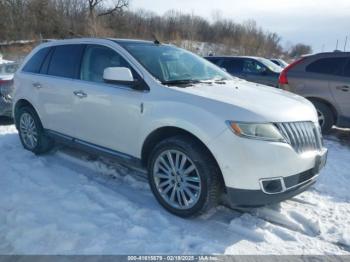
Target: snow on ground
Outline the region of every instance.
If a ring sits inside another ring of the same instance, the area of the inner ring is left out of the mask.
[[[173,216],[161,208],[153,197],[142,173],[119,165],[110,159],[100,159],[72,150],[62,148],[48,155],[38,157],[24,150],[20,144],[17,133],[13,125],[0,126],[0,254],[186,254],[350,254],[350,194],[348,190],[350,182],[350,131],[342,131],[327,138],[326,145],[330,149],[328,165],[321,174],[318,183],[308,191],[281,204],[257,209],[244,213],[220,207],[208,214],[194,219],[183,219]]]

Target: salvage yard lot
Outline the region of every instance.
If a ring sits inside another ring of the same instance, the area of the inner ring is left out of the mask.
[[[38,157],[23,149],[14,125],[0,125],[0,254],[7,254],[190,254],[350,254],[350,130],[334,130],[333,134],[326,137],[325,144],[329,151],[328,165],[322,172],[316,185],[306,192],[281,204],[255,209],[248,212],[242,212],[231,210],[222,206],[203,216],[193,219],[181,219],[166,212],[155,200],[142,173],[119,165],[110,159],[102,159],[65,148],[59,148],[47,155]]]

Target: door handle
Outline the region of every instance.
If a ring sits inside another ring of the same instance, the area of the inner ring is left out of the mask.
[[[34,88],[39,89],[43,88],[42,87],[41,83],[37,82],[35,82],[32,84]]]
[[[85,92],[81,91],[74,91],[74,93],[73,91],[74,95],[80,98],[84,98],[88,96],[87,95]]]
[[[348,92],[350,88],[350,87],[345,85],[343,86],[337,86],[336,89],[339,90],[346,92]]]

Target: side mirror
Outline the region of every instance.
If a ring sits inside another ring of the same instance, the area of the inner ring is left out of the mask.
[[[134,79],[132,73],[130,69],[125,67],[109,67],[105,69],[103,75],[103,79],[108,83],[122,83],[129,84],[134,82]]]

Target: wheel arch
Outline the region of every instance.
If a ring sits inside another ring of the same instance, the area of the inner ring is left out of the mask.
[[[224,179],[220,167],[216,159],[211,151],[202,140],[192,133],[184,129],[177,127],[169,126],[165,126],[156,129],[149,134],[145,140],[142,147],[141,154],[141,159],[143,166],[147,166],[152,149],[160,142],[165,139],[176,136],[181,135],[195,140],[199,144],[200,144],[213,160],[217,167],[220,173],[219,175],[220,182],[224,189],[225,187]]]
[[[332,112],[334,117],[335,123],[337,123],[338,119],[338,113],[337,109],[333,106],[333,104],[325,99],[317,97],[305,97],[312,102],[313,101],[325,104],[327,106],[331,109]]]
[[[37,111],[36,110],[32,104],[28,100],[24,99],[19,99],[16,103],[14,107],[14,122],[17,129],[18,129],[18,125],[17,116],[18,110],[22,107],[27,106],[32,108],[36,113],[38,115]]]

